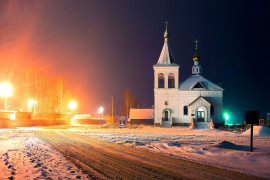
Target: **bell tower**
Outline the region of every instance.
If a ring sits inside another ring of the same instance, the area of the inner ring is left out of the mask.
[[[164,44],[159,58],[157,64],[153,65],[154,71],[154,88],[157,89],[163,88],[168,89],[172,88],[177,89],[178,89],[179,69],[179,65],[175,64],[175,61],[171,50],[168,43],[169,34],[168,31],[168,22],[165,22],[166,28],[164,35]]]
[[[168,43],[169,36],[168,29],[168,22],[165,22],[166,28],[164,35],[164,44],[159,58],[157,64],[153,65],[154,73],[154,89],[155,121],[155,125],[165,127],[171,127],[174,119],[178,116],[177,110],[177,106],[179,86],[178,81],[179,83],[179,65],[175,63],[174,57]]]

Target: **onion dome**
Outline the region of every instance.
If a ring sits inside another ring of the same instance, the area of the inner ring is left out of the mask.
[[[198,44],[199,42],[196,38],[194,42],[195,44],[195,53],[193,57],[193,61],[196,62],[194,61],[199,61],[200,60],[200,56],[198,52]]]
[[[193,61],[199,61],[200,60],[200,56],[198,52],[198,49],[195,49],[195,53],[193,57]]]

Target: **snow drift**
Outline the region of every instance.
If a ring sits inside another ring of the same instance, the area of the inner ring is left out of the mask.
[[[253,135],[256,136],[270,136],[270,128],[268,128],[264,126],[254,126],[253,129]],[[241,134],[244,135],[250,135],[251,129],[249,129],[243,133]]]

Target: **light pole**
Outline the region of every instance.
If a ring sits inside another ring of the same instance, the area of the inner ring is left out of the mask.
[[[7,82],[4,82],[0,84],[0,93],[5,99],[5,111],[7,108],[6,109],[7,104],[6,101],[7,97],[11,95],[13,90],[11,85]]]
[[[102,120],[103,118],[103,116],[104,108],[102,107],[99,108],[99,113],[103,114],[102,115]]]
[[[35,119],[35,105],[37,101],[33,100],[34,99],[29,99],[28,102],[29,109],[31,110],[32,114],[32,119]]]

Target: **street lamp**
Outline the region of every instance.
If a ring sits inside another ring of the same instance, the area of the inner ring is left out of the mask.
[[[7,97],[11,95],[13,90],[11,85],[7,82],[4,82],[0,84],[0,91],[1,97],[2,95],[5,99],[5,111],[6,109],[6,101]]]
[[[99,107],[99,113],[103,114],[102,115],[102,119],[103,119],[103,115],[104,109],[103,107]]]
[[[70,118],[71,120],[74,112],[74,111],[77,107],[77,102],[73,100],[74,101],[70,101],[68,105],[68,106],[71,110],[73,112],[70,112]]]
[[[76,101],[70,101],[68,105],[69,107],[72,111],[76,109],[77,108],[77,104]]]
[[[36,100],[30,99],[28,100],[28,104],[31,109],[34,114],[35,112],[35,106],[37,102]]]

